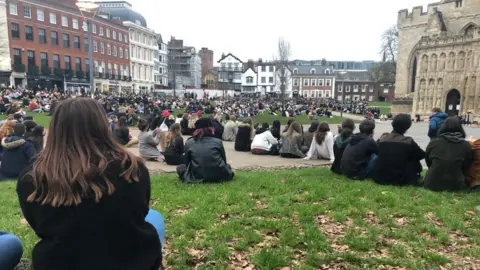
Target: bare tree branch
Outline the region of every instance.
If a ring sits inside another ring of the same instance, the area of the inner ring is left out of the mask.
[[[395,24],[389,28],[385,30],[381,37],[382,41],[380,53],[382,55],[384,63],[385,62],[396,62],[397,51],[398,47],[398,31]]]
[[[291,73],[288,66],[290,62],[291,52],[291,46],[289,42],[283,38],[279,38],[278,43],[278,54],[276,58],[277,66],[277,86],[279,86],[281,92],[282,110],[284,110],[285,96],[286,87],[288,86],[291,79]]]

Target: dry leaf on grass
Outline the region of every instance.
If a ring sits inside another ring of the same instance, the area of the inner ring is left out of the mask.
[[[241,253],[234,254],[236,255],[230,256],[229,262],[230,260],[229,267],[230,269],[241,270],[252,270],[256,269],[255,265],[251,263],[246,255]]]
[[[464,213],[470,216],[474,216],[477,214],[473,211],[467,211]]]
[[[406,221],[406,217],[399,217],[401,218],[397,218],[396,221],[397,226],[403,226],[405,225],[407,220]]]
[[[443,227],[444,224],[431,212],[427,213],[424,217],[431,222],[432,222],[433,225],[437,227]]]

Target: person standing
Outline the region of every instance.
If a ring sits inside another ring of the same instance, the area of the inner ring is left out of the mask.
[[[441,127],[447,118],[447,115],[444,113],[438,108],[433,108],[432,111],[433,114],[430,116],[428,134],[428,138],[432,139],[436,138]]]

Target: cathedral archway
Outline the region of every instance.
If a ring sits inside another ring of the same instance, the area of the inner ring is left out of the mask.
[[[449,116],[451,116],[458,115],[461,108],[460,109],[461,96],[460,92],[456,89],[451,89],[447,94],[446,98],[445,113]]]

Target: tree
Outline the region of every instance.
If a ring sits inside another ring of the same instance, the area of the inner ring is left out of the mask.
[[[384,31],[381,38],[382,42],[381,47],[380,54],[382,57],[382,62],[372,68],[371,72],[372,71],[378,81],[384,83],[391,83],[395,82],[396,72],[396,60],[398,45],[398,31],[395,24]]]
[[[291,47],[289,42],[283,38],[279,38],[278,43],[278,55],[276,56],[277,68],[277,86],[279,86],[281,92],[282,112],[284,111],[285,105],[285,94],[286,88],[289,84],[291,79],[291,73],[289,67],[290,60],[291,54]]]

